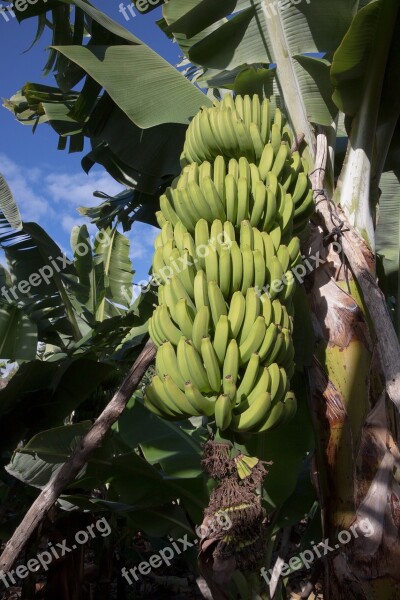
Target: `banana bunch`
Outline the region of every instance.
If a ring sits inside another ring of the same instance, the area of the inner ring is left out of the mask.
[[[274,114],[269,100],[265,99],[261,104],[258,96],[236,96],[235,101],[230,94],[226,94],[221,102],[215,101],[213,108],[203,108],[194,118],[187,132],[184,148],[181,159],[183,170],[177,185],[180,189],[187,189],[188,184],[196,177],[200,177],[200,186],[204,176],[209,176],[216,187],[220,197],[223,201],[223,173],[231,175],[228,179],[229,207],[232,212],[227,217],[233,224],[238,218],[238,213],[234,214],[236,186],[238,188],[240,209],[239,216],[247,209],[248,215],[243,217],[250,220],[249,211],[253,213],[253,222],[259,217],[258,208],[262,206],[262,185],[255,186],[259,180],[266,185],[267,195],[264,201],[267,205],[273,202],[270,197],[275,194],[275,204],[284,206],[290,215],[290,200],[285,196],[290,195],[294,206],[293,232],[298,233],[303,229],[314,210],[313,196],[308,179],[308,165],[297,150],[292,153],[293,135],[279,108],[275,108]],[[244,182],[238,179],[246,179],[251,187],[250,208],[242,201]],[[263,215],[262,226],[268,218],[273,211],[273,205],[268,215]],[[214,193],[206,196],[211,200]]]
[[[268,292],[272,298],[278,297],[282,302],[289,302],[295,289],[295,279],[292,272],[293,267],[301,262],[300,240],[296,237],[292,238],[287,246],[282,243],[279,226],[272,233],[261,232],[247,220],[242,221],[237,233],[230,222],[215,220],[210,227],[205,219],[199,219],[196,224],[194,234],[189,233],[180,221],[174,226],[169,222],[165,223],[155,241],[155,252],[153,258],[153,274],[160,283],[169,284],[170,288],[160,287],[159,293],[168,305],[180,295],[187,297],[189,304],[196,304],[201,306],[204,302],[202,289],[205,281],[216,281],[225,299],[236,291],[245,292],[250,286]]]
[[[258,96],[252,98],[226,95],[222,102],[197,114],[188,129],[182,160],[184,165],[181,174],[160,198],[160,210],[156,216],[161,230],[155,241],[153,276],[158,285],[158,305],[149,321],[149,333],[157,347],[156,374],[145,392],[145,403],[157,416],[177,420],[193,416],[202,416],[214,420],[218,429],[253,433],[264,432],[290,419],[296,411],[296,400],[290,389],[290,379],[294,373],[293,318],[292,296],[295,289],[295,279],[292,269],[301,262],[300,242],[293,234],[303,228],[313,208],[313,198],[308,181],[307,164],[298,152],[291,152],[292,134],[279,109],[275,109],[273,120],[269,100],[260,103]],[[240,465],[244,475],[249,465]]]

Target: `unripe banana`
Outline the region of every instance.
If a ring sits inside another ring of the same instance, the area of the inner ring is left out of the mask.
[[[214,414],[215,404],[215,398],[213,400],[206,397],[194,386],[192,382],[185,382],[185,394],[187,399],[193,408],[199,412],[199,414],[210,417]]]
[[[273,147],[271,143],[267,143],[264,148],[260,159],[259,166],[259,170],[261,179],[265,182],[268,174],[271,170],[274,160],[275,155]]]
[[[255,288],[261,290],[265,283],[266,277],[266,263],[264,258],[262,254],[259,250],[253,250],[254,270],[254,284]]]
[[[244,432],[249,431],[257,431],[260,426],[264,424],[271,411],[271,395],[267,392],[262,392],[253,402],[243,413],[232,418],[231,427],[234,431]]]
[[[214,219],[218,219],[222,221],[226,221],[226,215],[225,210],[222,199],[219,195],[214,183],[211,177],[205,176],[200,181],[200,186],[209,205]]]
[[[309,184],[308,178],[304,172],[299,173],[297,178],[295,187],[292,195],[293,201],[296,206],[303,197],[306,192],[308,188]]]
[[[183,239],[184,234],[187,233],[187,230],[181,221],[178,221],[174,227],[174,238],[175,244],[179,251],[181,252],[184,250]]]
[[[163,340],[163,335],[161,338],[154,330],[153,324],[154,322],[154,316],[152,316],[148,321],[148,328],[150,337],[157,347],[159,347],[164,343]]]
[[[267,190],[265,185],[260,179],[255,185],[253,195],[253,199],[254,199],[250,217],[250,222],[252,226],[256,227],[259,223],[263,214],[266,209],[267,199]]]
[[[239,349],[238,345],[235,339],[231,339],[228,345],[225,357],[223,368],[223,376],[231,375],[236,384],[239,368],[239,362],[240,358]]]
[[[228,167],[228,174],[229,174],[233,176],[236,182],[238,182],[237,181],[239,177],[239,168],[237,160],[233,158],[229,160]]]
[[[283,142],[280,146],[276,155],[272,169],[272,172],[278,179],[288,159],[289,155],[289,148],[287,143]]]
[[[274,123],[271,128],[271,143],[274,151],[274,155],[276,156],[279,150],[281,143],[281,131],[279,126],[275,123]]]
[[[275,219],[277,214],[277,206],[276,197],[271,188],[267,187],[266,190],[266,195],[264,211],[262,218],[261,225],[261,229],[266,232],[270,230]]]
[[[264,244],[262,236],[261,231],[255,227],[253,227],[253,235],[254,243],[253,241],[254,249],[260,251],[263,257],[263,258],[265,262],[265,251]]]
[[[199,167],[199,184],[201,187],[202,180],[207,177],[208,177],[212,178],[213,174],[213,168],[208,159],[207,161],[202,162],[200,166]]]
[[[194,298],[194,281],[197,271],[193,263],[194,262],[192,258],[186,250],[183,250],[182,255],[180,258],[180,268],[178,271],[177,275],[190,297],[191,299]]]
[[[221,384],[221,373],[216,353],[209,337],[202,338],[201,349],[201,353],[203,361],[207,374],[211,389],[217,392],[221,391],[220,390]]]
[[[175,403],[179,407],[183,414],[190,416],[199,416],[202,414],[193,407],[189,402],[184,393],[178,387],[175,383],[170,375],[166,375],[164,378],[164,386],[167,394],[170,400]]]
[[[281,264],[282,268],[283,271],[286,272],[289,266],[290,262],[290,253],[289,255],[288,247],[282,244],[281,244],[278,249],[277,253],[277,257]]]
[[[171,343],[172,342],[164,342],[157,351],[156,360],[156,368],[159,376],[162,379],[164,375],[169,374],[172,376],[178,386],[181,390],[185,390],[185,382],[179,370],[176,353]]]
[[[218,429],[222,431],[226,430],[229,426],[232,420],[232,414],[231,401],[228,395],[222,393],[217,399],[215,403],[215,409],[214,413],[215,417],[215,422]]]
[[[210,387],[207,372],[203,365],[201,357],[189,340],[184,341],[184,354],[186,361],[187,370],[190,376],[190,381],[198,388],[200,392],[210,392]]]
[[[258,433],[262,433],[269,430],[273,429],[277,427],[284,422],[285,414],[284,404],[282,402],[278,402],[273,405],[265,421],[262,425],[258,427]]]
[[[158,401],[159,408],[168,411],[172,415],[184,417],[185,416],[191,416],[191,411],[187,412],[184,407],[178,404],[174,399],[174,397],[167,393],[167,390],[165,386],[165,377],[161,378],[156,375],[152,380],[152,389],[154,402]]]
[[[197,311],[194,320],[192,330],[192,334],[191,338],[193,342],[194,346],[198,352],[201,352],[201,342],[203,337],[207,337],[209,335],[210,321],[210,310],[208,306],[201,306]]]
[[[261,312],[261,302],[260,297],[255,288],[248,288],[245,297],[245,315],[243,320],[243,324],[241,329],[238,341],[240,346],[248,336],[255,323],[256,319],[260,316]]]
[[[215,327],[215,333],[213,343],[214,349],[221,367],[223,366],[225,356],[229,338],[229,323],[227,315],[221,315]]]
[[[262,313],[265,319],[267,326],[272,320],[272,303],[270,297],[268,293],[263,293],[265,294],[261,294],[260,299],[261,301]]]
[[[263,363],[268,364],[268,358],[275,348],[278,333],[278,329],[274,323],[270,323],[267,326],[264,338],[262,343],[258,351],[260,359]]]
[[[272,227],[269,231],[269,235],[273,243],[275,250],[276,251],[277,251],[280,245],[282,236],[282,229],[280,224],[274,223]]]
[[[228,316],[229,326],[230,324],[231,336],[236,339],[243,324],[246,311],[246,301],[244,296],[240,291],[236,291],[232,296],[229,308]]]
[[[182,298],[178,302],[176,306],[176,317],[177,323],[183,335],[190,339],[192,335],[193,321],[194,317],[192,312],[189,309],[186,299]]]
[[[274,115],[274,123],[278,128],[281,133],[283,126],[283,116],[281,110],[277,107],[276,107]]]
[[[259,161],[261,157],[264,148],[264,144],[259,129],[255,123],[251,123],[249,128],[249,132],[251,137],[254,149],[255,156],[257,161]]]
[[[235,241],[235,230],[233,224],[229,221],[225,221],[224,226],[223,224],[224,234],[224,244],[229,248],[232,242]]]
[[[252,390],[248,396],[248,404],[251,405],[255,399],[262,393],[266,391],[270,392],[271,388],[271,378],[268,367],[263,367],[257,378],[257,379]]]
[[[217,219],[212,222],[210,233],[210,241],[220,255],[221,249],[221,245],[223,241],[224,234],[223,233],[223,223]]]
[[[205,256],[205,270],[207,279],[209,282],[212,281],[218,284],[219,278],[219,262],[217,250],[211,241],[207,245]]]
[[[262,104],[261,125],[261,136],[265,145],[269,139],[270,133],[270,128],[271,114],[270,103],[268,99],[264,99]]]
[[[256,380],[259,373],[260,357],[258,353],[253,353],[251,356],[239,386],[237,390],[237,403],[239,404],[244,399],[248,397],[254,386]]]
[[[194,262],[197,256],[197,255],[195,242],[192,236],[189,232],[187,232],[183,234],[183,250],[187,250],[189,254],[193,259]]]
[[[213,218],[213,214],[209,204],[206,199],[199,185],[196,181],[193,181],[188,184],[188,192],[191,203],[197,208],[197,212],[203,216],[206,221],[211,222]]]
[[[247,247],[253,250],[253,246],[254,236],[253,229],[249,220],[243,220],[240,225],[240,249],[242,250]]]
[[[170,401],[167,396],[159,377],[155,383],[156,376],[152,380],[151,384],[146,387],[144,398],[145,404],[148,408],[158,416],[169,419],[174,420],[178,418],[182,418],[183,416],[182,412],[177,410],[176,408],[172,409],[169,407]],[[167,400],[168,405],[164,401],[164,393]],[[161,390],[161,396],[159,395]]]
[[[235,405],[237,400],[236,399],[236,386],[233,378],[231,374],[227,375],[223,378],[223,393],[227,395],[229,398],[231,403],[232,409]]]
[[[172,344],[177,345],[182,335],[182,332],[175,325],[171,319],[169,312],[166,305],[162,305],[157,308],[153,314],[153,328],[156,334],[163,342],[170,341]]]
[[[252,286],[253,286],[254,282],[254,268],[253,251],[248,247],[246,247],[241,250],[242,255],[243,269],[243,276],[241,288],[242,293],[246,293],[247,289]]]
[[[212,318],[215,328],[218,322],[221,315],[227,315],[227,309],[225,300],[223,295],[217,283],[209,280],[208,285],[208,297],[209,299]]]
[[[231,259],[231,255],[229,247],[222,246],[219,261],[219,286],[224,297],[227,298],[229,295],[231,284],[232,271]]]
[[[300,252],[300,241],[298,237],[293,237],[289,243],[287,247],[289,254],[290,258],[290,262],[293,266]]]
[[[250,332],[246,339],[240,344],[239,350],[240,356],[240,361],[242,365],[248,362],[253,352],[257,352],[263,342],[266,330],[265,320],[263,316],[259,316],[256,320],[253,327]]]
[[[252,121],[252,104],[250,96],[246,94],[243,98],[243,120],[245,124],[248,130]]]
[[[177,303],[182,298],[186,300],[189,308],[195,313],[195,306],[191,298],[179,279],[175,274],[170,280],[170,284],[172,291]],[[174,317],[175,319],[176,313],[176,309]]]
[[[177,214],[169,200],[166,194],[160,195],[160,208],[166,220],[171,222],[175,226],[180,220]]]
[[[232,272],[231,293],[242,289],[243,275],[243,269],[242,254],[240,249],[236,241],[233,241],[230,247],[231,261],[232,268]]]
[[[224,157],[220,155],[215,158],[213,169],[213,180],[215,187],[217,193],[220,199],[223,206],[225,205],[225,185],[226,167]]]
[[[238,202],[238,191],[237,180],[233,175],[228,173],[225,179],[225,192],[226,208],[227,220],[232,223],[236,224],[237,220]]]
[[[209,306],[207,277],[203,270],[199,270],[196,275],[194,281],[194,297],[195,305],[197,310],[204,306]]]
[[[248,180],[243,177],[239,177],[238,182],[238,200],[236,222],[236,226],[239,227],[242,221],[248,218],[249,214],[249,199]]]

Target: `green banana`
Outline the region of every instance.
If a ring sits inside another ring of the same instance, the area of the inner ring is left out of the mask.
[[[213,400],[206,397],[194,386],[192,382],[189,381],[185,383],[185,394],[188,401],[191,405],[193,409],[199,412],[199,414],[209,417],[214,414],[215,404],[215,399]]]
[[[215,327],[215,331],[213,343],[214,349],[221,367],[223,366],[225,356],[229,338],[229,323],[227,315],[221,315]]]
[[[246,311],[246,301],[243,295],[240,291],[236,291],[232,296],[229,308],[228,317],[230,328],[230,333],[233,338],[237,338],[240,330],[243,324],[244,319]]]
[[[251,330],[248,335],[239,346],[240,360],[241,364],[248,362],[253,352],[257,352],[263,342],[266,331],[266,326],[264,317],[260,315],[256,320]]]
[[[225,300],[223,295],[216,281],[209,280],[208,287],[208,297],[209,299],[212,318],[215,328],[218,322],[221,315],[227,315],[227,309]]]
[[[186,367],[190,377],[190,381],[198,388],[200,392],[210,392],[210,386],[206,370],[203,365],[200,355],[190,341],[186,340],[184,343],[184,354],[186,361]]]
[[[210,321],[210,310],[208,306],[201,306],[197,311],[193,322],[191,338],[193,342],[194,346],[198,352],[201,352],[201,342],[203,337],[207,337],[209,335]]]
[[[211,389],[217,392],[221,391],[220,390],[221,384],[221,373],[217,355],[212,344],[210,337],[203,337],[201,345],[201,353],[203,361]]]
[[[196,275],[194,279],[194,297],[195,305],[197,310],[204,306],[209,306],[207,277],[203,270],[199,270]]]
[[[215,403],[215,407],[214,411],[215,421],[217,428],[222,431],[226,430],[229,426],[232,420],[232,414],[231,401],[228,395],[222,393],[217,399]]]
[[[257,397],[249,407],[249,408],[239,415],[234,415],[231,422],[231,428],[235,431],[241,432],[252,431],[257,431],[260,426],[264,424],[271,410],[271,396],[269,392],[263,392]]]
[[[232,376],[235,383],[236,383],[238,375],[239,369],[239,362],[240,358],[239,349],[236,339],[231,339],[228,345],[225,357],[223,368],[223,377],[230,375]]]
[[[258,353],[253,353],[250,358],[239,386],[237,390],[237,402],[240,403],[243,399],[248,397],[254,386],[257,376],[259,372],[260,361],[260,357]]]

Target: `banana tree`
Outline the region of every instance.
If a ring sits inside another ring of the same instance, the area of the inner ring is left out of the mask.
[[[316,487],[321,507],[324,536],[334,541],[340,533],[368,516],[374,525],[374,536],[338,548],[326,558],[325,597],[396,599],[399,585],[396,567],[400,547],[392,532],[398,529],[397,434],[398,412],[388,398],[398,404],[396,389],[387,378],[386,356],[399,354],[397,341],[382,351],[377,335],[387,330],[386,307],[381,313],[385,322],[378,322],[353,256],[359,251],[374,276],[376,247],[383,258],[380,264],[381,283],[398,316],[398,241],[388,238],[389,226],[398,231],[397,189],[398,165],[397,139],[399,110],[398,95],[390,90],[399,80],[398,47],[399,17],[395,0],[348,0],[293,3],[282,6],[262,0],[213,1],[209,0],[172,0],[164,6],[161,28],[175,38],[186,58],[188,76],[218,97],[227,93],[260,93],[285,109],[295,133],[307,140],[310,164],[326,177],[313,178],[316,200],[329,206],[320,223],[315,218],[308,239],[303,239],[303,251],[311,255],[317,251],[328,261],[310,276],[307,288],[317,341],[310,376],[312,394],[310,403],[316,440]],[[90,5],[74,1],[74,18],[81,23],[84,12],[93,38],[85,48],[71,31],[69,8],[59,3],[30,6],[19,18],[39,17],[39,32],[47,25],[46,12],[52,15],[53,43],[48,70],[56,63],[58,88],[41,89],[31,83],[7,103],[19,120],[31,124],[49,122],[61,137],[60,149],[69,136],[71,151],[81,148],[78,136],[89,135],[93,149],[82,165],[87,169],[96,161],[141,196],[133,200],[144,205],[159,194],[179,171],[178,160],[183,138],[174,137],[173,164],[158,160],[158,148],[163,157],[171,127],[182,136],[189,117],[209,102],[207,96],[166,65],[137,40]],[[345,221],[355,240],[354,250],[337,256],[328,245],[334,240],[342,247]],[[124,95],[125,88],[112,73],[119,64],[139,87],[140,93]],[[343,118],[348,137],[346,157],[342,157],[337,140]],[[155,69],[150,88],[144,89],[150,65]],[[128,122],[137,136],[119,135]],[[85,79],[81,93],[72,94],[75,83]],[[164,98],[163,110],[151,101],[159,94]],[[100,45],[108,60],[100,61]],[[320,149],[327,148],[323,163]],[[156,150],[149,144],[159,140]]]
[[[364,296],[348,265],[352,265],[352,253],[345,257],[323,249],[334,239],[340,245],[344,220],[336,212],[342,208],[348,227],[354,227],[365,243],[359,242],[370,271],[374,272],[375,230],[385,267],[389,264],[395,287],[393,304],[398,308],[397,276],[398,238],[388,238],[388,220],[397,232],[397,208],[389,218],[387,206],[394,206],[397,191],[396,130],[400,112],[389,86],[399,79],[398,40],[399,20],[397,3],[389,1],[347,2],[289,5],[279,9],[266,2],[234,3],[214,15],[206,0],[189,10],[176,0],[163,9],[166,23],[187,56],[203,71],[200,80],[211,87],[217,82],[218,87],[249,92],[256,85],[269,89],[286,108],[295,131],[304,134],[309,146],[311,164],[327,173],[325,179],[313,177],[316,201],[329,203],[327,227],[331,232],[333,223],[336,236],[323,238],[323,223],[317,223],[304,247],[313,256],[318,252],[328,261],[310,276],[309,301],[314,317],[316,348],[310,376],[312,395],[311,405],[317,442],[316,453],[318,469],[317,487],[322,511],[324,534],[332,540],[367,516],[374,525],[373,543],[357,540],[345,549],[336,544],[333,554],[325,558],[326,572],[324,595],[329,598],[396,598],[400,592],[396,570],[399,548],[391,533],[399,526],[396,508],[400,496],[396,476],[387,470],[387,464],[398,465],[397,433],[398,411],[398,388],[391,390],[387,377],[385,352],[377,352],[376,336],[391,323],[375,319],[370,297]],[[344,114],[349,137],[346,158],[337,156],[338,169],[334,172],[336,131],[340,113]],[[321,126],[329,152],[323,164],[317,160],[316,125]],[[203,30],[228,13],[232,17],[206,36],[200,36]],[[390,179],[384,176],[380,199],[378,189],[382,173],[387,169],[395,170]],[[394,341],[388,351],[398,356],[398,343],[392,334]],[[389,441],[390,450],[382,444],[381,432]],[[333,188],[338,210],[330,199]],[[379,558],[371,558],[372,546]]]

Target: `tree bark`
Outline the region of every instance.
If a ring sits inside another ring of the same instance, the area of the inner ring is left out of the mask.
[[[395,476],[400,466],[400,456],[396,441],[396,419],[399,406],[400,358],[399,344],[386,307],[385,299],[372,272],[374,261],[369,249],[348,223],[342,211],[331,203],[323,189],[323,178],[327,148],[326,137],[320,132],[317,137],[317,163],[312,179],[317,201],[317,211],[323,219],[324,228],[315,226],[311,240],[311,252],[325,252],[326,263],[313,272],[307,283],[316,339],[316,351],[310,375],[311,391],[311,409],[316,435],[317,491],[321,505],[324,535],[332,549],[324,557],[325,569],[324,600],[399,600],[400,596],[400,488]],[[343,256],[323,246],[326,231],[338,234],[337,240],[343,248],[346,264],[342,263]]]

